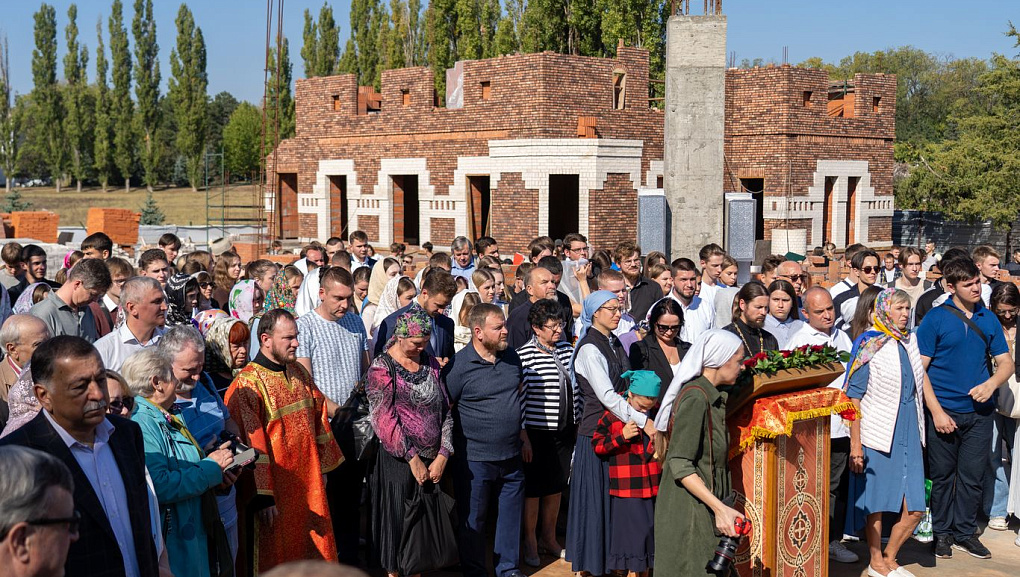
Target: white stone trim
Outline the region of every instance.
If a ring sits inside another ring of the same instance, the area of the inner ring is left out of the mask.
[[[868,161],[832,160],[818,160],[813,177],[813,184],[807,188],[807,195],[779,196],[765,195],[763,215],[765,220],[811,219],[811,238],[814,245],[820,245],[824,233],[822,229],[826,177],[835,177],[831,201],[836,202],[833,213],[833,233],[832,242],[839,246],[847,245],[845,226],[834,226],[838,223],[845,223],[848,216],[848,179],[855,176],[860,179],[857,186],[854,229],[855,242],[865,243],[892,239],[870,239],[869,234],[869,221],[871,217],[892,216],[894,204],[892,195],[876,195],[872,184]]]
[[[645,182],[645,186],[649,188],[655,188],[657,184],[657,177],[664,177],[664,160],[651,160],[649,164],[649,169],[646,173]]]
[[[379,201],[379,244],[386,247],[393,242],[393,188],[392,175],[416,175],[420,178],[418,184],[419,206],[419,239],[429,239],[431,235],[430,219],[435,216],[443,217],[453,210],[444,206],[435,210],[431,206],[437,200],[434,193],[434,186],[430,184],[430,173],[427,168],[427,159],[423,157],[417,158],[380,158],[380,168],[374,194]],[[439,197],[439,201],[448,200],[443,197]]]

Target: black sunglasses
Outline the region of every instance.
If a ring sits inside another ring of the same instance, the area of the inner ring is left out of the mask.
[[[209,282],[202,282],[200,283],[199,284],[200,288],[216,288],[216,287],[215,283]]]
[[[881,269],[881,267],[875,266],[862,266],[859,270],[867,274],[878,273]]]
[[[656,323],[655,326],[660,332],[667,332],[680,330],[681,325],[667,325]]]
[[[47,526],[52,525],[67,524],[67,528],[68,532],[73,534],[78,532],[81,520],[81,515],[79,511],[75,510],[73,513],[72,517],[64,518],[47,518],[30,520],[26,521],[27,524],[35,526]]]
[[[132,411],[135,403],[133,397],[126,397],[121,400],[114,399],[109,402],[109,407],[115,412],[119,412],[124,409],[127,409],[128,411]]]

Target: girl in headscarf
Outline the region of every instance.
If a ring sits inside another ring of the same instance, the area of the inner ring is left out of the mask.
[[[371,327],[367,327],[370,339],[374,340],[378,332],[378,328],[388,316],[407,305],[417,295],[417,290],[412,280],[406,276],[400,276],[389,279],[379,299],[379,303],[373,316]],[[372,351],[372,343],[368,349]]]
[[[37,282],[28,285],[22,292],[14,304],[13,309],[13,314],[28,314],[30,310],[34,305],[43,300],[52,289],[47,283],[41,282]]]
[[[254,280],[242,280],[235,284],[230,292],[229,299],[230,315],[249,325],[254,316],[262,310],[263,300],[263,294],[260,288]]]
[[[164,325],[168,328],[180,325],[191,325],[191,319],[193,312],[198,307],[199,293],[198,281],[194,277],[181,273],[176,273],[168,278],[165,289],[167,304],[166,321]]]
[[[366,298],[361,309],[361,313],[366,330],[370,334],[372,326],[379,326],[375,322],[375,318],[382,294],[389,280],[400,275],[402,268],[398,260],[391,258],[386,258],[378,261],[372,269]],[[380,323],[385,318],[381,317]]]
[[[851,443],[849,466],[852,474],[850,488],[856,530],[863,523],[870,553],[869,574],[888,575],[898,574],[897,552],[919,523],[925,509],[925,486],[922,447],[925,443],[923,391],[927,381],[916,339],[908,331],[911,308],[910,296],[904,291],[892,288],[881,291],[875,301],[872,326],[855,340],[846,381],[847,394],[860,411],[861,418],[850,423]],[[883,552],[882,547],[882,515],[885,511],[900,514]]]
[[[194,323],[204,338],[206,336],[212,324],[219,318],[233,318],[224,311],[219,309],[209,309],[197,313],[194,318]]]
[[[294,315],[295,311],[296,295],[290,283],[290,280],[285,273],[279,273],[276,277],[272,286],[266,295],[263,310],[272,310],[278,308],[286,310]]]
[[[682,361],[665,394],[654,426],[660,433],[672,429],[668,449],[663,449],[662,434],[657,435],[657,451],[663,460],[662,475],[655,511],[655,570],[657,574],[683,577],[706,575],[705,566],[719,542],[717,532],[736,538],[735,520],[744,518],[742,514],[722,502],[732,491],[727,459],[729,446],[726,418],[727,393],[719,389],[734,384],[742,368],[743,344],[740,338],[724,330],[711,330],[700,335]]]
[[[574,454],[567,528],[566,559],[572,563],[572,571],[602,575],[607,573],[607,534],[610,529],[609,462],[598,457],[593,449],[592,436],[603,411],[607,409],[623,422],[633,421],[650,435],[654,433],[653,423],[646,414],[635,409],[619,394],[627,389],[627,382],[620,376],[631,368],[627,354],[613,332],[619,324],[622,312],[618,297],[612,292],[599,290],[585,298],[582,309],[580,336],[572,362],[571,372],[580,394],[583,408]]]

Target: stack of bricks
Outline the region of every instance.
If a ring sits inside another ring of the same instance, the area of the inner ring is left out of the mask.
[[[15,238],[33,239],[47,243],[56,243],[58,238],[59,215],[48,211],[26,211],[11,213],[11,221]]]
[[[108,235],[116,246],[132,246],[138,242],[140,213],[126,209],[110,208],[90,208],[87,214],[87,220],[86,224],[87,234],[102,232]]]
[[[255,243],[248,243],[234,242],[232,246],[234,250],[241,259],[242,263],[248,263],[260,258],[258,247]]]

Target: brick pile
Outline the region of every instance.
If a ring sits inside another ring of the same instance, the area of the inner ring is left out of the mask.
[[[35,239],[47,243],[56,243],[58,236],[59,215],[48,211],[26,211],[22,212],[12,212],[11,217],[14,238]]]
[[[92,234],[96,232],[103,232],[109,236],[116,246],[132,246],[138,242],[139,226],[141,214],[128,209],[108,208],[99,208],[93,207],[88,210],[86,224],[87,234]]]

